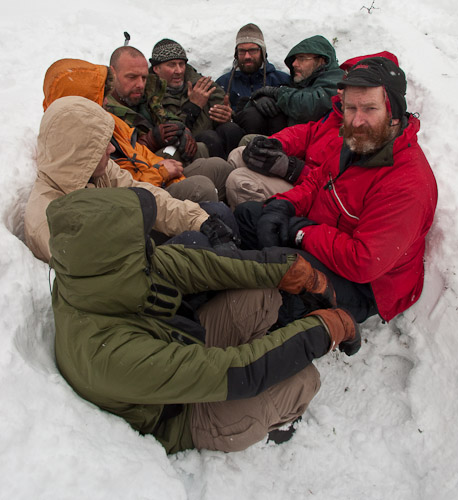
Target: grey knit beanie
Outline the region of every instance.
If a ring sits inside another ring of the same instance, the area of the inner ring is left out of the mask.
[[[252,43],[257,44],[261,48],[263,56],[263,60],[267,59],[266,58],[266,47],[264,39],[263,34],[259,27],[253,23],[249,23],[241,28],[237,34],[236,39],[236,53],[237,51],[237,45],[244,43]],[[237,55],[235,53],[235,58]]]
[[[151,66],[155,66],[161,63],[172,60],[176,59],[180,59],[186,62],[188,61],[184,48],[178,43],[170,39],[163,39],[158,42],[154,45],[152,52],[152,56],[149,60],[151,64]]]

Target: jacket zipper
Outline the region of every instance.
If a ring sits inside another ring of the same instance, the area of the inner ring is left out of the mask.
[[[329,180],[326,184],[324,188],[325,189],[331,191],[333,191],[335,199],[336,199],[338,204],[347,216],[354,219],[359,220],[359,217],[356,216],[349,213],[347,209],[346,209],[337,192],[335,188],[334,180],[331,173],[329,173]]]

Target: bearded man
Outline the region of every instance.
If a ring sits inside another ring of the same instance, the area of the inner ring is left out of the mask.
[[[406,111],[406,80],[404,72],[392,60],[382,57],[371,57],[358,61],[338,84],[341,94],[334,102],[334,110],[323,120],[314,124],[291,127],[271,138],[257,137],[243,150],[243,158],[250,169],[296,184],[292,189],[272,197],[265,202],[247,202],[237,206],[235,214],[241,227],[243,243],[246,248],[260,248],[280,245],[300,248],[312,264],[330,277],[336,291],[338,305],[352,311],[359,322],[376,313],[388,321],[418,301],[423,287],[425,239],[432,223],[437,201],[437,187],[433,173],[417,141],[417,135],[420,125],[418,118]],[[301,314],[291,303],[288,309],[292,315]]]
[[[236,36],[234,58],[231,71],[228,72],[219,77],[216,81],[226,92],[230,99],[230,103],[235,112],[240,111],[248,101],[254,91],[266,86],[275,87],[282,85],[288,85],[290,81],[290,77],[287,73],[280,71],[271,63],[267,59],[267,50],[263,34],[260,28],[252,22],[240,28]]]
[[[332,109],[332,98],[337,92],[337,84],[343,76],[343,70],[339,67],[334,47],[327,39],[320,35],[315,35],[302,41],[291,49],[284,61],[290,72],[290,80],[287,85],[277,86],[266,85],[252,92],[250,100],[243,110],[238,113],[234,119],[248,134],[261,134],[270,135],[279,131],[286,127],[318,120]]]

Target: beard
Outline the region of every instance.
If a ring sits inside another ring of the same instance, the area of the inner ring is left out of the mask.
[[[263,60],[259,61],[252,60],[251,62],[252,64],[251,65],[247,65],[247,64],[243,62],[239,62],[238,65],[240,70],[245,73],[250,74],[256,73],[260,68],[262,65],[262,61]]]
[[[399,129],[399,126],[390,126],[391,118],[387,115],[386,119],[377,127],[371,127],[365,126],[355,127],[343,124],[340,129],[339,135],[344,138],[344,141],[351,151],[356,153],[365,155],[373,153],[381,148],[393,138],[394,138]]]
[[[142,99],[143,95],[136,97],[132,98],[129,94],[128,96],[121,98],[121,101],[129,107],[134,107],[139,104]]]

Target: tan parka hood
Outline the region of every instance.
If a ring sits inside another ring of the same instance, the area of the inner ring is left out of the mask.
[[[45,215],[45,211],[49,202],[73,191],[87,187],[107,187],[113,184],[108,173],[94,180],[90,178],[105,152],[113,134],[114,124],[113,118],[97,104],[85,98],[77,96],[69,96],[58,99],[49,106],[42,119],[37,142],[37,178],[26,207],[25,216],[25,231],[26,243],[36,256],[45,261],[49,261],[50,255],[48,246],[49,232]],[[118,167],[109,159],[107,173]]]
[[[93,173],[106,150],[113,134],[114,124],[113,118],[97,104],[87,99],[76,96],[62,97],[51,104],[43,116],[38,137],[38,177],[46,177],[49,183],[65,194],[86,187]]]

